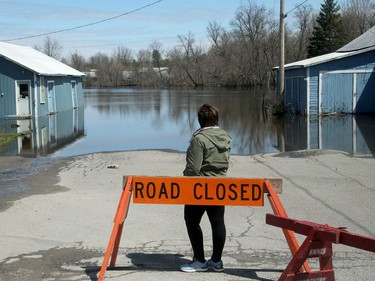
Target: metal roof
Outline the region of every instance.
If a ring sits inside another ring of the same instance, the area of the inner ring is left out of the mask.
[[[342,53],[332,52],[334,53],[330,53],[310,58],[302,60],[287,64],[284,67],[285,69],[300,68],[311,66],[324,63],[330,61],[346,57],[353,52]]]
[[[355,55],[366,52],[375,50],[375,26],[349,43],[338,50],[338,51],[306,59],[287,64],[284,65],[284,68],[287,69],[302,68],[320,64],[331,61]],[[274,70],[279,68],[278,66],[273,68]]]
[[[336,51],[339,52],[345,52],[359,50],[375,46],[375,26],[373,26],[373,27],[355,39],[344,46],[338,50]]]
[[[316,65],[331,61],[340,59],[348,57],[362,53],[375,50],[375,46],[372,47],[356,51],[346,52],[335,52],[322,55],[311,58],[306,59],[287,64],[283,67],[286,69],[302,68]],[[273,69],[277,69],[280,67],[276,67]]]
[[[84,76],[85,74],[61,62],[38,51],[30,47],[17,45],[3,42],[0,42],[0,55],[6,59],[15,63],[36,73],[40,75],[51,76]]]

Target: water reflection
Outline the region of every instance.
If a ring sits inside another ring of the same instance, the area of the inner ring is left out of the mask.
[[[374,152],[374,139],[368,126],[373,126],[375,118],[369,116],[365,123],[360,116],[354,118],[350,116],[315,119],[307,119],[303,117],[272,118],[263,112],[265,92],[250,90],[162,90],[118,89],[116,90],[93,90],[85,91],[85,121],[86,135],[83,140],[56,153],[60,156],[66,156],[105,151],[115,151],[149,149],[165,149],[185,152],[191,135],[199,126],[196,117],[197,108],[204,103],[211,103],[217,105],[220,110],[220,126],[231,134],[233,141],[233,154],[245,155],[305,149],[314,149],[325,148],[341,150],[355,154],[370,154]],[[348,138],[353,140],[353,133],[357,138],[350,146],[346,142]],[[353,125],[347,127],[344,123]]]
[[[0,119],[0,126],[1,132],[8,133],[15,133],[20,135],[12,142],[4,147],[0,148],[0,155],[7,156],[12,156],[19,155],[29,157],[33,157],[41,155],[48,155],[56,151],[73,142],[84,135],[84,118],[83,120],[84,111],[83,107],[63,111],[56,114],[28,119],[19,120],[11,119]]]
[[[255,153],[278,152],[277,141],[278,123],[268,119],[262,111],[263,105],[262,92],[237,91],[219,90],[221,91],[205,90],[145,90],[124,89],[120,90],[97,90],[85,91],[85,126],[87,135],[85,139],[57,153],[58,156],[66,156],[103,151],[114,151],[148,149],[165,149],[185,152],[191,135],[199,126],[196,116],[197,108],[204,103],[212,103],[218,106],[220,110],[220,126],[229,132],[233,138],[233,154],[250,154]]]
[[[286,150],[313,149],[330,149],[344,151],[354,155],[366,155],[375,153],[375,117],[370,115],[358,115],[356,116],[348,115],[342,116],[327,116],[319,118],[315,117],[306,118],[301,116],[288,116],[285,123],[285,130]]]
[[[84,124],[82,118],[83,110],[68,112],[44,117],[37,120],[29,120],[30,124],[25,125],[19,124],[20,127],[33,127],[32,133],[25,136],[0,151],[2,155],[52,154],[54,156],[71,156],[97,152],[151,149],[164,149],[185,152],[191,135],[199,126],[196,116],[197,108],[204,103],[216,104],[220,110],[220,126],[229,132],[233,139],[233,154],[245,155],[306,149],[328,149],[341,150],[353,154],[375,154],[374,116],[344,116],[319,118],[295,116],[289,116],[284,119],[267,116],[263,110],[266,92],[250,90],[180,90],[105,89],[107,90],[85,90]],[[11,123],[2,126],[0,122],[0,128],[10,128]],[[15,120],[5,120],[9,123]],[[82,138],[83,133],[85,127],[85,134]]]

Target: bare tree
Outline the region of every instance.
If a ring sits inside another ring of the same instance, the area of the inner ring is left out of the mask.
[[[135,84],[138,85],[142,86],[151,85],[153,79],[151,78],[153,73],[152,69],[152,65],[151,52],[148,50],[143,49],[138,51],[136,58],[133,65],[133,73],[132,78]]]
[[[207,30],[209,40],[213,43],[207,55],[206,65],[210,81],[208,82],[213,85],[223,85],[232,84],[232,86],[234,81],[230,82],[230,75],[228,75],[231,71],[231,58],[230,60],[231,51],[229,46],[231,45],[231,40],[229,35],[220,24],[216,21],[210,21]]]
[[[152,61],[151,56],[152,58],[151,51],[142,49],[143,50],[139,50],[137,56],[136,60],[140,68],[147,68],[151,67],[152,63]]]
[[[347,0],[342,6],[342,17],[346,32],[348,33],[349,41],[354,39],[365,32],[373,26],[375,25],[375,0]]]
[[[270,11],[266,9],[264,5],[257,5],[254,1],[248,0],[247,5],[243,4],[237,9],[234,19],[230,23],[233,29],[233,34],[239,45],[237,57],[241,59],[237,62],[238,68],[238,75],[241,79],[238,83],[245,85],[261,85],[264,77],[264,48],[268,43],[268,35],[273,32],[273,31],[276,26],[274,20],[272,20]],[[271,45],[267,49],[272,50]]]
[[[86,62],[85,57],[80,54],[76,51],[75,51],[71,53],[70,54],[69,65],[74,68],[81,71],[85,71],[86,66]]]
[[[62,46],[59,41],[49,36],[46,36],[44,42],[42,46],[38,45],[35,45],[34,48],[39,51],[40,51],[49,56],[56,59],[60,59],[61,57]]]
[[[193,35],[190,31],[186,36],[182,35],[178,36],[179,42],[179,46],[183,52],[184,56],[180,58],[178,65],[186,74],[188,79],[186,82],[191,83],[196,87],[202,86],[204,85],[202,64],[204,64],[204,52],[202,46],[194,46],[195,40]]]
[[[176,46],[175,47],[168,51],[167,54],[167,58],[169,62],[168,66],[169,68],[170,73],[173,73],[172,81],[171,83],[177,86],[184,84],[186,74],[185,73],[180,66],[182,64],[181,60],[182,62],[184,55],[182,52],[182,48]]]
[[[222,26],[216,21],[209,21],[209,24],[207,28],[207,32],[210,40],[213,42],[214,46],[219,47],[220,47],[221,43],[221,37],[222,37],[224,32],[225,32]]]
[[[101,88],[102,87],[117,87],[121,85],[123,81],[122,76],[122,72],[121,68],[114,58],[107,55],[99,52],[90,58],[90,66],[96,70],[96,76],[97,86]]]
[[[290,43],[293,45],[293,49],[292,60],[294,61],[303,59],[307,57],[307,47],[309,43],[309,39],[312,35],[313,28],[316,15],[314,15],[312,6],[309,4],[298,7],[294,15],[296,19],[296,26],[299,31],[295,33],[295,40]]]
[[[122,46],[118,46],[117,49],[114,50],[112,56],[117,62],[122,64],[124,68],[126,68],[130,67],[134,59],[133,60],[133,55],[131,50],[129,48]]]

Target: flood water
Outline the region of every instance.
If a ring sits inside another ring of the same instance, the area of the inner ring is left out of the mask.
[[[105,89],[102,90],[84,90],[85,106],[68,112],[60,112],[40,120],[18,121],[17,130],[23,127],[33,127],[31,135],[26,135],[1,150],[1,155],[28,155],[73,156],[96,152],[158,149],[185,152],[191,135],[199,126],[196,116],[197,108],[204,103],[216,104],[220,111],[220,127],[228,131],[233,140],[232,154],[246,155],[307,149],[327,149],[340,150],[355,155],[375,155],[375,117],[370,115],[356,116],[349,115],[318,118],[298,116],[288,116],[284,118],[271,117],[265,112],[263,96],[268,93],[258,90],[197,90]],[[15,120],[9,120],[0,127],[10,128]],[[25,125],[21,122],[32,122]]]
[[[233,139],[232,154],[246,154],[272,152],[278,151],[275,136],[278,130],[276,122],[270,122],[262,112],[262,106],[263,100],[261,92],[216,90],[148,90],[122,89],[120,90],[95,90],[85,91],[85,126],[86,134],[85,138],[55,154],[63,156],[102,151],[113,151],[155,149],[173,150],[182,152],[186,151],[190,137],[199,126],[196,115],[198,107],[205,103],[215,104],[220,109],[220,127],[228,131]]]

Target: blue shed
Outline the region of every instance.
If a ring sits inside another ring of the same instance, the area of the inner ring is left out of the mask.
[[[375,112],[375,26],[368,31],[340,49],[335,52],[291,63],[285,65],[285,80],[284,101],[287,106],[292,107],[295,112],[310,115],[324,115],[338,113],[368,113]]]
[[[30,47],[21,46],[2,42],[0,42],[0,118],[7,118],[20,119],[43,116],[83,106],[84,105],[82,83],[84,73],[78,71],[65,64],[46,55]]]

